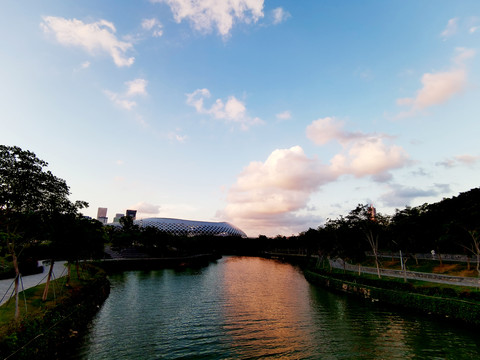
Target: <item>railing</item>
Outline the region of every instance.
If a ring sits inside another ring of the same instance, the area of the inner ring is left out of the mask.
[[[478,278],[453,276],[429,273],[416,272],[410,271],[387,269],[380,268],[380,275],[403,278],[405,277],[409,279],[426,281],[444,283],[463,286],[469,286],[480,287],[480,279]],[[354,272],[373,274],[377,274],[377,269],[372,267],[368,267],[350,264],[345,262],[341,259],[336,259],[334,260],[330,260],[330,265],[335,268],[339,269],[343,269]]]

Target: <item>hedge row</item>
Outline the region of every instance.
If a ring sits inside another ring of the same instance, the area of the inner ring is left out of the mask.
[[[45,309],[40,313],[25,318],[18,324],[12,324],[6,335],[0,340],[0,350],[1,358],[16,359],[47,359],[58,358],[70,346],[77,336],[81,334],[101,305],[108,296],[110,289],[109,282],[104,271],[97,268],[89,268],[92,278],[81,286],[71,289],[66,296],[60,298],[55,306]]]
[[[305,275],[307,280],[315,284],[335,290],[344,292],[365,298],[418,311],[426,313],[429,313],[462,321],[476,326],[480,325],[480,303],[474,301],[462,300],[458,298],[451,298],[428,295],[410,291],[408,284],[393,282],[384,287],[388,281],[384,280],[377,280],[361,278],[361,284],[358,277],[354,277],[356,281],[347,281],[342,274],[336,274],[333,276],[305,270]],[[375,282],[375,287],[370,284]]]

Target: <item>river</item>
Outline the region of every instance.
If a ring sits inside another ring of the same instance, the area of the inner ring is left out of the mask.
[[[91,324],[89,331],[73,358],[78,360],[123,359],[362,359],[472,359],[480,357],[480,338],[477,331],[443,321],[437,321],[426,316],[412,315],[329,292],[308,283],[299,269],[291,265],[267,259],[248,257],[225,257],[203,268],[197,269],[124,272],[110,277],[112,288],[110,295]]]

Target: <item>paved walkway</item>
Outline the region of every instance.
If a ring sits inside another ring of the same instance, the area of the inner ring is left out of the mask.
[[[381,275],[400,278],[404,278],[406,274],[407,279],[441,283],[472,287],[480,287],[480,279],[478,278],[443,275],[439,274],[426,273],[407,271],[387,269],[380,269]],[[343,269],[358,273],[359,268],[358,265],[353,265],[346,262],[344,266],[343,260],[339,259],[334,260],[330,260],[331,266],[338,269]],[[377,274],[377,269],[373,267],[367,267],[361,266],[360,269],[361,273]]]
[[[21,291],[38,285],[46,282],[50,266],[51,265],[44,265],[44,269],[43,273],[21,277],[21,282],[19,285],[19,290]],[[7,279],[3,280],[0,280],[0,305],[8,301],[11,296],[13,296],[14,283],[14,279]],[[54,263],[54,266],[52,275],[52,279],[57,279],[67,274],[67,270],[65,266],[66,261],[59,261]],[[22,288],[22,282],[23,283],[23,290]]]

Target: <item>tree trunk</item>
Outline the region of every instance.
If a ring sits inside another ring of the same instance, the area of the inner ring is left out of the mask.
[[[378,259],[378,256],[375,252],[375,260],[377,271],[378,278],[381,278],[380,267]]]
[[[381,278],[380,267],[379,261],[378,258],[378,235],[374,236],[371,230],[369,230],[365,232],[365,234],[366,238],[371,248],[375,258],[375,263],[376,265],[378,278]]]
[[[68,287],[70,286],[71,272],[71,263],[72,262],[68,261],[67,266],[67,273],[66,286]]]
[[[45,286],[44,292],[42,298],[43,301],[46,301],[47,299],[50,282],[51,277],[53,270],[54,265],[54,261],[52,258],[51,263]]]
[[[480,276],[480,252],[477,251],[477,263],[476,268],[478,276]]]
[[[11,252],[16,276],[15,277],[14,285],[15,303],[15,320],[18,320],[20,315],[19,306],[19,287],[20,273],[18,265],[18,261],[16,255],[14,251]]]
[[[76,267],[77,280],[78,279],[80,279],[80,275],[79,264],[79,260],[77,259],[75,263]]]
[[[404,280],[405,284],[407,282],[406,267],[406,263],[408,259],[409,258],[403,258],[403,266],[404,276]]]

